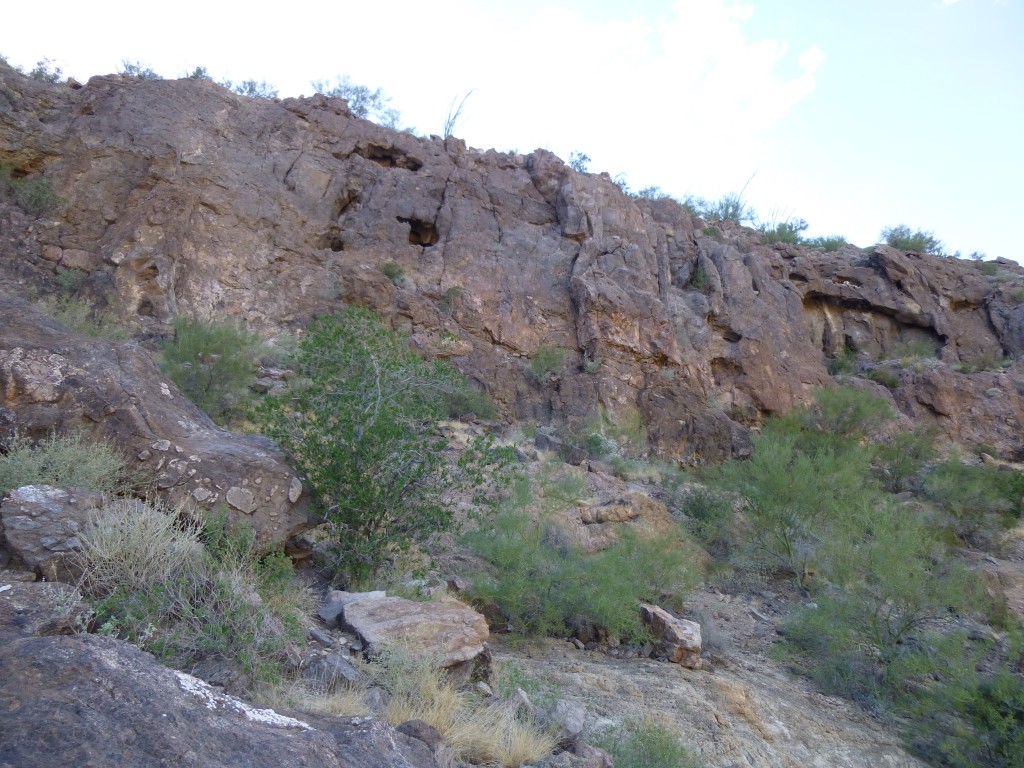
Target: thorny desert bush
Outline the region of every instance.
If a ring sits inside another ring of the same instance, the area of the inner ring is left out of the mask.
[[[892,227],[886,227],[881,234],[881,239],[890,246],[906,251],[937,255],[943,255],[943,244],[934,237],[933,233],[921,230],[912,231],[906,224]]]
[[[530,370],[537,379],[542,380],[552,373],[561,368],[569,354],[567,349],[548,344],[542,344],[530,359]]]
[[[162,371],[198,406],[221,425],[241,415],[252,384],[255,379],[256,361],[266,345],[261,337],[237,324],[222,322],[205,322],[179,317],[174,324],[174,337],[162,345],[159,361]]]
[[[40,175],[15,178],[11,169],[7,166],[0,164],[0,199],[9,198],[25,212],[37,218],[56,211],[65,204],[65,200],[54,192],[49,182],[45,177]]]
[[[484,471],[506,462],[509,453],[492,449],[487,435],[473,440],[455,464],[446,455],[447,440],[437,427],[454,395],[468,387],[463,376],[443,361],[426,362],[411,350],[407,337],[391,329],[375,313],[352,306],[337,315],[321,318],[309,326],[293,361],[299,374],[284,395],[267,397],[260,409],[269,433],[288,452],[316,491],[318,510],[333,532],[329,544],[337,571],[353,585],[364,583],[396,552],[452,526],[452,500],[457,492],[469,489],[487,490]]]
[[[101,493],[112,494],[128,490],[132,482],[123,457],[112,445],[102,440],[87,441],[82,433],[76,432],[66,435],[53,434],[35,445],[27,438],[16,435],[0,457],[0,498],[13,489],[27,485],[42,484],[61,488],[82,487]]]

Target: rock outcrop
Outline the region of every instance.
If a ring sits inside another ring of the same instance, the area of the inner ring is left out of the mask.
[[[96,766],[143,768],[172,765],[235,768],[240,765],[273,768],[284,765],[310,765],[341,768],[452,768],[450,749],[446,755],[443,742],[425,743],[416,728],[394,729],[374,717],[348,718],[281,714],[269,709],[259,709],[221,692],[190,675],[163,667],[149,654],[116,639],[72,632],[85,626],[76,591],[63,584],[13,582],[0,585],[0,706],[5,714],[0,734],[0,765],[24,768]]]
[[[928,343],[945,366],[942,389],[952,395],[982,387],[954,365],[1020,353],[1024,345],[1024,271],[1008,263],[983,265],[880,248],[825,253],[791,245],[763,245],[757,233],[724,222],[702,223],[674,201],[628,198],[607,176],[576,173],[548,151],[522,155],[470,149],[458,139],[420,138],[357,120],[339,99],[247,99],[203,80],[154,81],[98,76],[79,89],[39,83],[0,68],[0,159],[20,174],[43,172],[68,203],[57,215],[35,222],[13,209],[0,211],[9,238],[0,247],[0,286],[39,282],[68,267],[88,273],[79,292],[158,333],[177,315],[237,318],[272,335],[301,328],[312,317],[349,300],[371,306],[405,327],[427,354],[447,356],[493,396],[509,420],[580,421],[602,409],[613,418],[640,412],[659,452],[695,464],[749,451],[748,427],[809,398],[813,390],[831,381],[825,364],[847,348],[873,360],[893,356],[908,342]],[[968,420],[934,405],[933,383],[903,376],[895,392],[895,402],[964,442],[983,441],[1016,456],[1024,372],[1016,365],[1005,372],[1007,398],[974,398]],[[547,346],[568,351],[564,364],[538,377],[528,361]]]
[[[160,373],[145,350],[137,344],[76,335],[23,300],[0,296],[0,439],[7,443],[16,431],[32,437],[44,437],[51,432],[69,433],[79,429],[94,438],[106,439],[125,453],[130,466],[150,473],[158,490],[173,504],[186,501],[204,509],[226,509],[232,518],[251,523],[261,543],[280,543],[307,526],[307,498],[302,493],[302,484],[274,443],[259,436],[233,434],[219,428]]]

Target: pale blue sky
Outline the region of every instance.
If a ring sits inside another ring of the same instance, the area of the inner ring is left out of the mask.
[[[811,224],[810,235],[839,233],[861,246],[876,241],[883,226],[901,224],[933,231],[950,249],[1024,260],[1017,224],[1024,201],[1024,0],[639,0],[521,0],[515,2],[388,0],[324,4],[298,0],[260,14],[251,3],[179,1],[169,6],[110,0],[88,3],[50,0],[44,19],[21,3],[5,11],[0,53],[28,68],[45,55],[78,79],[116,70],[122,59],[139,60],[170,78],[202,64],[218,79],[268,79],[286,96],[311,92],[309,81],[347,73],[356,81],[384,88],[407,123],[422,133],[440,133],[450,100],[474,88],[456,132],[472,146],[527,152],[542,146],[566,158],[575,149],[591,155],[591,170],[625,174],[634,189],[656,184],[670,194],[715,197],[741,188],[753,174],[745,195],[764,218],[802,217]]]

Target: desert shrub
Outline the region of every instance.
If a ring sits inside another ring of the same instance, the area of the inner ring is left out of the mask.
[[[879,365],[872,368],[865,374],[867,378],[889,389],[895,389],[899,387],[901,382],[901,378],[899,372],[888,366]]]
[[[844,246],[849,244],[845,237],[837,235],[822,236],[806,239],[803,243],[809,247],[822,250],[826,252],[834,252],[838,251]]]
[[[888,355],[889,359],[898,359],[905,366],[912,362],[924,359],[931,359],[936,357],[936,349],[935,344],[924,340],[908,340],[893,345]]]
[[[782,243],[797,245],[803,242],[802,233],[810,226],[804,219],[789,219],[785,221],[763,224],[759,228],[762,233],[762,242],[767,244]]]
[[[587,154],[576,151],[572,151],[569,156],[568,164],[570,168],[580,173],[587,173],[591,159]]]
[[[390,694],[384,717],[394,725],[411,720],[420,720],[437,728],[452,747],[457,758],[476,764],[503,766],[510,768],[539,761],[551,753],[557,745],[557,737],[509,700],[487,703],[477,701],[467,693],[457,689],[436,660],[418,657],[399,647],[394,647],[382,654],[367,667],[369,674]]]
[[[813,404],[803,409],[798,409],[796,413],[802,415],[804,429],[827,435],[832,435],[842,439],[851,438],[860,439],[871,435],[885,423],[895,417],[895,412],[887,400],[871,393],[852,387],[831,387],[815,390]]]
[[[400,113],[395,109],[388,106],[392,98],[384,95],[381,88],[372,89],[364,85],[353,83],[348,75],[335,78],[333,81],[321,80],[313,81],[312,86],[317,93],[345,99],[351,111],[356,117],[369,120],[388,128],[398,129],[401,121]]]
[[[495,405],[489,394],[468,384],[457,387],[446,394],[446,404],[445,409],[448,415],[454,418],[460,418],[468,416],[490,421],[496,418],[497,413]]]
[[[1005,358],[991,351],[985,351],[977,355],[970,360],[961,363],[957,366],[957,370],[962,373],[973,373],[983,371],[987,371],[998,370],[1012,364],[1013,358]]]
[[[684,746],[679,735],[661,723],[653,720],[632,720],[603,731],[591,737],[591,743],[609,753],[616,768],[699,768],[706,764]]]
[[[164,79],[150,67],[139,61],[132,61],[124,59],[118,69],[118,74],[126,77],[130,77],[142,80],[159,80]]]
[[[735,545],[735,517],[732,499],[727,495],[714,489],[698,486],[672,493],[669,508],[686,516],[688,528],[698,540],[706,546],[711,554],[717,557],[725,557]]]
[[[959,537],[972,544],[986,546],[993,544],[1003,529],[1008,526],[1024,512],[1024,473],[986,464],[968,465],[955,460],[936,465],[924,480],[924,495],[949,515],[953,532]]]
[[[702,266],[697,266],[692,275],[689,285],[691,289],[707,294],[713,286],[712,280],[706,269]]]
[[[868,473],[871,452],[850,439],[841,447],[832,440],[833,446],[810,451],[797,449],[800,435],[780,429],[766,429],[754,438],[753,456],[745,462],[728,462],[710,477],[720,485],[743,496],[746,501],[746,517],[751,530],[750,544],[779,569],[794,575],[800,584],[816,571],[821,542],[827,538],[836,509],[857,509],[873,500],[877,491]]]
[[[65,200],[53,190],[45,176],[39,175],[16,178],[10,167],[0,164],[0,198],[11,200],[26,213],[37,218],[56,211],[65,204]]]
[[[933,233],[921,230],[912,231],[906,224],[892,227],[886,227],[881,234],[881,239],[890,246],[906,251],[936,255],[943,255],[943,244],[934,237]]]
[[[731,221],[739,224],[753,222],[756,218],[755,212],[743,200],[743,191],[739,193],[729,193],[716,200],[707,200],[703,198],[695,197],[688,198],[687,202],[698,214],[702,218],[708,221]]]
[[[580,550],[549,517],[535,523],[525,509],[530,502],[530,488],[521,481],[515,494],[495,514],[481,521],[479,528],[465,536],[466,543],[489,564],[487,571],[475,575],[471,594],[476,603],[497,605],[514,633],[522,635],[538,634],[564,635],[581,626],[595,627],[621,639],[638,639],[646,635],[639,619],[638,603],[679,599],[696,584],[695,551],[679,528],[648,535],[623,526],[618,542],[600,553],[588,554]],[[549,495],[549,509],[559,503]]]
[[[492,450],[486,436],[473,440],[456,465],[444,454],[448,443],[436,425],[446,414],[451,394],[466,387],[465,378],[443,361],[425,362],[410,349],[408,337],[389,328],[380,317],[367,310],[351,307],[336,315],[320,318],[311,325],[299,345],[294,362],[298,375],[284,395],[268,397],[259,408],[268,434],[288,452],[316,491],[316,507],[333,532],[329,546],[339,573],[354,584],[363,583],[385,563],[391,554],[452,525],[452,497],[459,491],[483,485],[482,467],[506,460],[508,454]]]
[[[847,345],[843,350],[828,361],[827,366],[830,375],[835,376],[850,374],[855,373],[858,354],[856,349]]]
[[[279,682],[289,667],[287,648],[304,642],[310,596],[294,587],[290,560],[282,553],[259,556],[251,530],[230,530],[222,518],[208,522],[200,537],[197,524],[164,507],[140,504],[120,504],[103,509],[80,536],[82,548],[78,556],[84,594],[94,601],[100,631],[134,642],[175,667],[186,668],[209,656],[236,661],[251,683]]]
[[[405,277],[405,270],[401,265],[393,261],[388,261],[382,265],[381,270],[388,279],[397,284],[400,281]]]
[[[530,359],[530,372],[539,380],[546,379],[550,374],[555,372],[563,366],[569,354],[568,350],[551,344],[541,344]]]
[[[937,453],[935,448],[936,430],[928,428],[917,428],[908,432],[900,432],[876,447],[876,456],[874,467],[887,492],[895,493],[916,488],[916,481],[924,467],[936,457]]]
[[[25,437],[16,435],[0,455],[0,499],[11,490],[27,485],[42,484],[61,488],[82,487],[99,493],[112,494],[126,491],[131,487],[132,481],[123,456],[108,442],[101,440],[88,441],[81,432],[64,435],[53,434],[35,445]]]
[[[923,716],[918,719],[911,741],[912,748],[924,757],[937,764],[954,768],[1003,768],[1024,764],[1024,679],[1005,668],[987,674],[968,676],[966,680],[957,680],[933,687],[929,692],[922,708]]]
[[[164,374],[174,381],[187,397],[220,424],[224,424],[241,415],[255,378],[257,359],[264,347],[264,342],[259,335],[248,331],[238,324],[223,322],[206,322],[179,317],[174,324],[174,337],[162,345],[159,363]]]
[[[60,67],[55,67],[52,59],[47,58],[43,58],[29,71],[28,76],[33,79],[52,84],[59,83],[63,76],[62,71]]]
[[[36,303],[47,314],[73,331],[85,336],[118,340],[130,338],[131,326],[123,321],[110,311],[95,307],[88,301],[71,297],[48,297],[39,299]],[[67,278],[65,283],[58,283],[63,292],[65,285],[71,285],[71,280],[76,278]],[[78,272],[78,270],[69,270],[64,274]]]

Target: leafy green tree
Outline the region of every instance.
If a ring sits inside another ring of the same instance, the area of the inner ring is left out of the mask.
[[[466,389],[465,378],[444,361],[426,362],[411,350],[406,336],[389,328],[375,313],[351,306],[339,314],[314,321],[299,346],[295,363],[300,375],[284,396],[267,398],[261,409],[269,434],[289,452],[316,492],[320,512],[334,530],[331,548],[339,570],[350,583],[362,584],[384,565],[392,553],[451,525],[453,493],[483,480],[480,469],[492,456],[482,440],[471,445],[457,465],[446,458],[447,441],[436,425],[446,415],[451,394]]]

